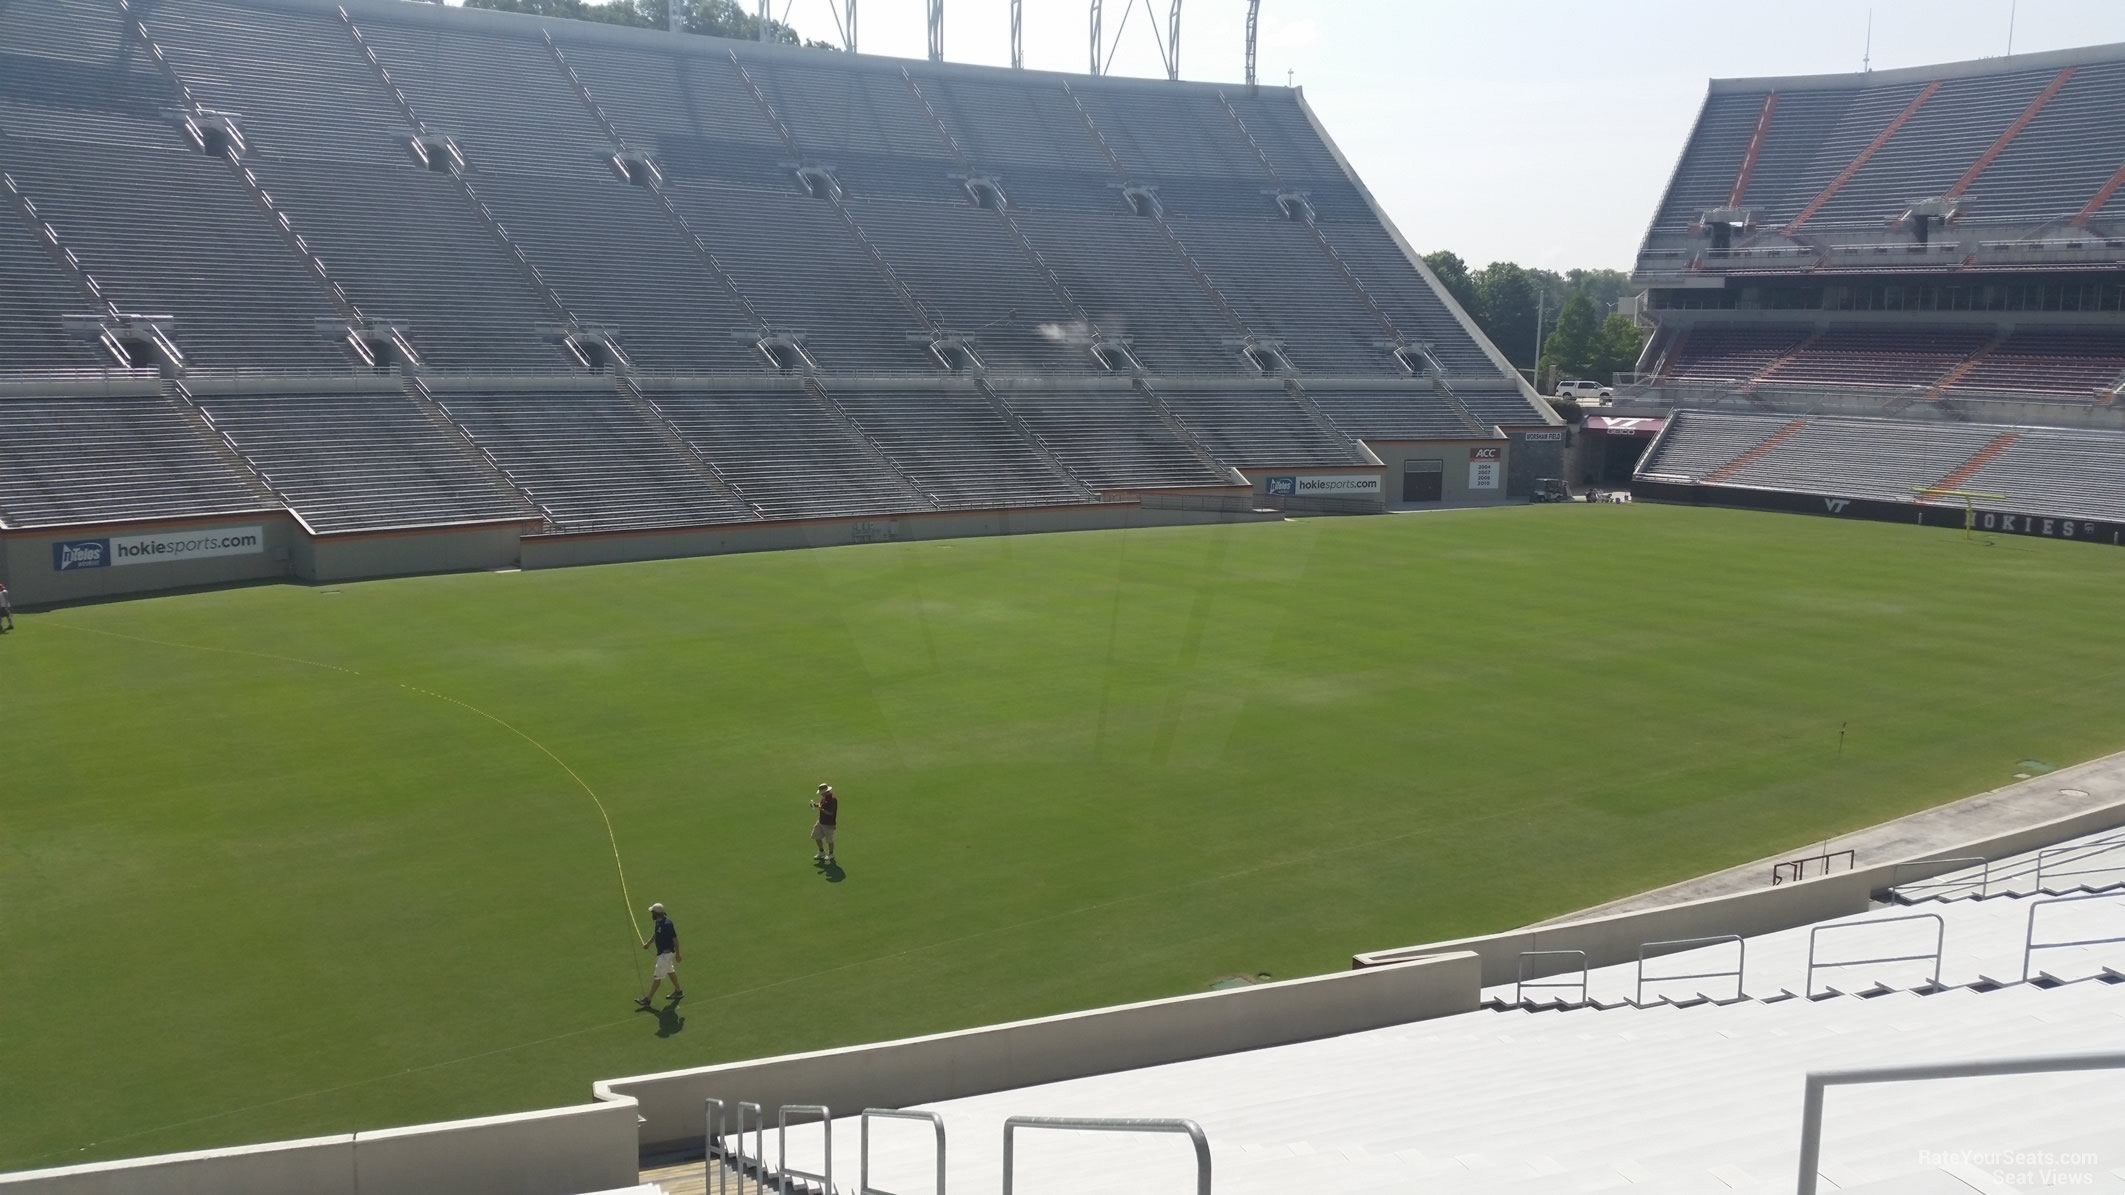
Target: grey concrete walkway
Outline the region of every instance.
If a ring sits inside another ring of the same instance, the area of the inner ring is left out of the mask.
[[[1929,809],[1831,840],[1827,851],[1854,850],[1857,866],[1938,855],[1962,843],[2104,806],[2119,805],[2117,823],[2125,826],[2125,751]],[[1774,863],[1825,853],[1821,841],[1798,845],[1757,861],[1534,924],[1547,925],[1768,887]]]

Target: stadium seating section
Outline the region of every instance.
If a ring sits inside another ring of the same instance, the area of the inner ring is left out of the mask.
[[[1638,476],[1659,481],[1751,487],[1915,503],[1920,489],[1945,487],[1998,496],[1976,500],[1978,508],[2017,513],[2125,521],[2125,437],[2110,432],[1878,419],[1687,411],[1676,413],[1638,470]],[[1926,500],[1959,506],[1957,498],[1933,497]]]
[[[2108,402],[2125,379],[2125,330],[2019,331],[2006,335],[1964,328],[1836,328],[1820,331],[1783,324],[1700,327],[1678,336],[1662,360],[1658,380],[1689,383],[1810,385],[1833,388],[1889,388],[2036,401]]]
[[[394,3],[19,0],[0,8],[0,452],[0,521],[11,528],[287,505],[317,534],[530,518],[552,530],[619,529],[1102,499],[1108,491],[1244,484],[1233,467],[1356,463],[1356,435],[1489,436],[1492,427],[1546,422],[1385,226],[1292,92],[1054,76],[841,55]],[[130,469],[83,475],[122,436]]]
[[[950,1188],[991,1189],[1004,1162],[998,1126],[1006,1116],[1192,1118],[1207,1136],[1218,1191],[1248,1195],[1304,1190],[1769,1192],[1794,1189],[1803,1074],[1815,1071],[2118,1049],[2125,1036],[2116,1016],[2123,951],[2115,920],[2125,894],[2125,841],[2115,830],[1913,883],[1868,913],[1677,950],[1630,962],[1487,986],[1481,1010],[1346,1035],[922,1104],[951,1130]],[[1893,1097],[1833,1096],[1818,1159],[1822,1191],[1919,1192],[2038,1190],[2036,1181],[1964,1185],[1977,1170],[1927,1143],[1954,1142],[1958,1151],[2053,1151],[2054,1183],[2102,1189],[2118,1177],[2088,1146],[2114,1139],[2109,1071],[1897,1086]],[[1060,1136],[1018,1142],[1014,1173],[1021,1188],[1111,1193],[1188,1189],[1192,1158],[1182,1141],[1148,1136],[1077,1143]],[[767,1173],[819,1171],[826,1143],[816,1122],[760,1139],[727,1137],[723,1153]],[[876,1131],[866,1172],[900,1190],[926,1189],[938,1157],[928,1133]],[[832,1126],[840,1150],[863,1128],[850,1116]],[[1550,926],[1554,942],[1574,942],[1570,927]]]
[[[1900,225],[1900,244],[1916,244],[1907,215],[1920,200],[1939,199],[1953,206],[1950,237],[1994,251],[2051,242],[2061,254],[2079,254],[2101,245],[2114,262],[2125,249],[2112,222],[2125,214],[2118,177],[2125,154],[2125,56],[2115,46],[2053,55],[1858,75],[1714,82],[1651,228],[1642,265],[1670,269],[1685,261],[1702,268],[1809,269],[1838,244],[1871,241],[1888,226]],[[1713,210],[1748,214],[1743,236],[1724,252],[1711,248],[1699,223]]]

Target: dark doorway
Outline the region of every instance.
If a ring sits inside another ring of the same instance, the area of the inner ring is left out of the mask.
[[[1406,460],[1404,464],[1401,502],[1406,503],[1435,503],[1443,500],[1444,461],[1437,459]]]
[[[1595,480],[1605,486],[1627,487],[1631,484],[1637,465],[1652,441],[1652,437],[1605,434],[1599,437],[1600,452],[1597,458]]]

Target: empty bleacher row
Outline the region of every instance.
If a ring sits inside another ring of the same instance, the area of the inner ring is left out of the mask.
[[[1504,381],[1498,366],[1388,234],[1289,91],[1258,94],[940,67],[375,2],[336,10],[264,0],[153,0],[132,10],[162,55],[148,54],[118,10],[51,0],[20,0],[0,16],[0,167],[124,313],[152,314],[193,370],[352,370],[344,325],[399,333],[424,369],[489,374],[578,369],[562,340],[589,332],[642,371],[770,374],[798,363],[759,347],[764,337],[803,345],[803,366],[846,375],[942,372],[929,341],[958,335],[993,372],[1097,374],[1092,339],[1123,343],[1153,373],[1250,374],[1246,336],[1277,340],[1299,370],[1398,375],[1391,328],[1464,381]],[[100,360],[88,337],[61,325],[72,304],[16,203],[0,269],[39,276],[35,307],[0,307],[0,372]],[[202,147],[180,127],[189,104],[236,133]],[[1306,195],[1326,239],[1288,220],[1281,192]],[[989,177],[1006,197],[1004,214],[981,207],[967,177]],[[615,155],[652,159],[658,177],[625,178]],[[1125,185],[1157,193],[1161,215],[1131,210]]]
[[[1916,504],[1919,489],[1948,487],[1995,496],[1975,499],[1977,509],[2082,519],[2125,520],[2125,434],[1965,423],[1926,423],[1881,419],[1678,411],[1637,469],[1638,477],[1653,481],[1759,488]],[[1926,500],[1960,506],[1956,499],[1937,497]]]
[[[250,480],[204,429],[151,380],[113,387],[119,391],[0,397],[0,526],[27,527],[249,512],[276,508],[279,504]]]
[[[1995,227],[2001,237],[2020,227],[2067,220],[2100,228],[2119,214],[2114,179],[2125,152],[2125,48],[2111,46],[1983,63],[1804,79],[1715,81],[1653,223],[1646,249],[1703,246],[1697,223],[1708,210],[1734,208],[1748,212],[1757,244],[1791,244],[1775,234],[1865,232],[1900,218],[1916,200],[1939,197],[1956,203],[1959,223]]]
[[[281,499],[317,533],[536,518],[528,502],[404,393],[378,387],[356,392],[206,392],[193,395],[212,426],[224,435]]]
[[[2111,892],[2060,905],[2014,896],[1920,903],[1941,919],[1939,939],[1903,905],[1614,966],[1553,976],[1522,1005],[1512,983],[1487,989],[1490,1007],[1434,1020],[917,1105],[941,1118],[951,1144],[941,1177],[954,1189],[993,1189],[1004,1162],[999,1127],[1007,1117],[1190,1118],[1205,1135],[1218,1191],[1242,1193],[1306,1190],[1770,1192],[1794,1190],[1804,1074],[1829,1070],[2125,1048],[2118,984],[2125,981],[2117,918],[2125,897]],[[2114,1184],[2114,1073],[1989,1078],[1869,1100],[1853,1092],[1834,1099],[1817,1162],[1824,1189],[1909,1192],[2038,1189],[2037,1181],[1966,1186],[1951,1175],[1978,1173],[1958,1158],[2036,1157],[2049,1151],[2047,1182],[2103,1190]],[[1186,1190],[1195,1159],[1177,1138],[1109,1136],[1089,1146],[1062,1134],[1016,1140],[1013,1189],[1036,1193]],[[865,1171],[883,1189],[925,1189],[939,1160],[930,1133],[873,1127]],[[722,1141],[726,1154],[777,1172],[820,1172],[828,1143],[816,1122],[780,1134]],[[832,1125],[837,1154],[859,1134],[853,1116]],[[2075,944],[2023,956],[2025,941]]]
[[[557,532],[624,530],[780,519],[871,516],[924,510],[1090,502],[1109,492],[1244,485],[1238,466],[1366,465],[1359,439],[1453,439],[1490,434],[1445,396],[1416,380],[1332,384],[1295,392],[1276,382],[1176,382],[1166,386],[1091,378],[993,389],[972,381],[883,378],[827,384],[805,378],[489,379],[436,375],[421,378],[202,378],[167,396],[151,374],[77,394],[58,384],[0,392],[0,527],[25,528],[288,507],[317,534],[527,520]]]
[[[1890,388],[1919,391],[1937,388],[1947,395],[2018,397],[2033,401],[2110,402],[2125,383],[2125,330],[2018,330],[2008,335],[1972,328],[1836,327],[1823,332],[1805,325],[1699,326],[1677,334],[1661,360],[1659,381],[1691,383],[1770,383],[1828,388]]]

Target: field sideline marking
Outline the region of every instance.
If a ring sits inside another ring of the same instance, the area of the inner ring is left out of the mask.
[[[549,758],[579,786],[597,808],[608,837],[608,841],[622,891],[624,909],[635,934],[640,934],[615,832],[607,808],[592,787],[569,765],[546,745],[510,723],[480,708],[450,696],[401,682],[395,682],[402,689],[447,702],[492,721],[527,742]],[[248,650],[169,641],[47,620],[43,625],[165,647],[235,655],[290,663],[357,676],[365,676],[359,670],[302,658]]]

